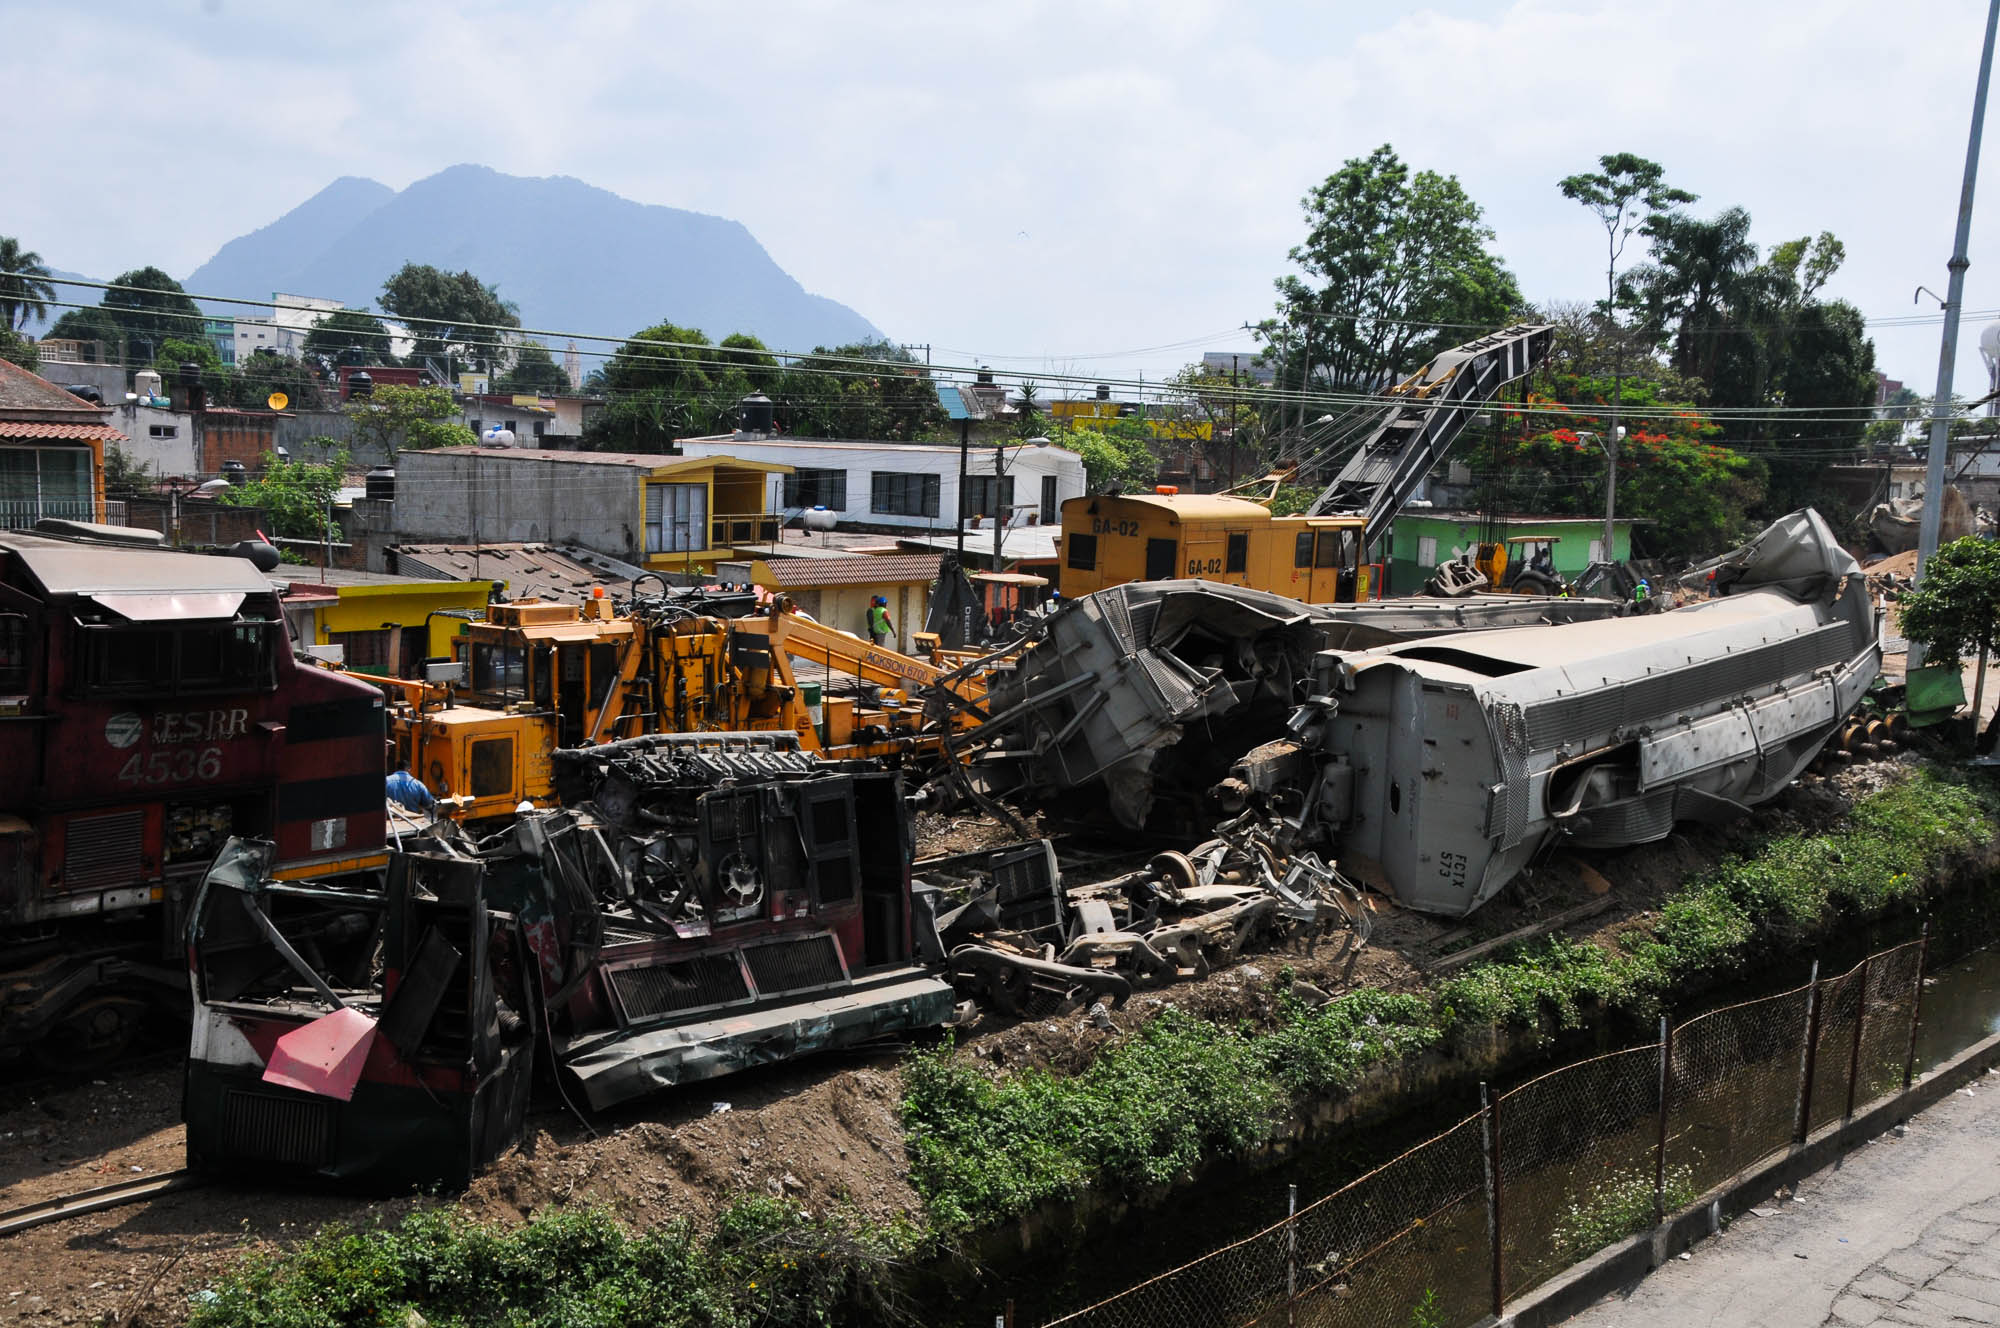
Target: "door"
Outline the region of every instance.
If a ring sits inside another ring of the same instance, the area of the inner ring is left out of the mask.
[[[1172,579],[1177,571],[1178,542],[1173,539],[1151,538],[1147,540],[1144,579],[1148,581]]]

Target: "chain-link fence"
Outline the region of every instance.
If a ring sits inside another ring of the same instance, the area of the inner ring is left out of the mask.
[[[1658,1043],[1603,1055],[1547,1073],[1487,1102],[1480,1112],[1269,1228],[1050,1324],[1049,1328],[1450,1328],[1470,1324],[1610,1243],[1652,1227],[1728,1178],[1910,1082],[1925,947],[1921,941],[1872,955],[1843,975],[1815,978],[1800,989],[1716,1010],[1662,1031]]]

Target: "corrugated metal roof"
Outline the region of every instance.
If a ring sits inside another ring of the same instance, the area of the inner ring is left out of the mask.
[[[115,443],[130,441],[126,435],[109,425],[66,421],[24,421],[0,419],[0,439],[14,440],[41,439],[83,442],[96,441]]]
[[[772,559],[764,562],[777,589],[801,589],[856,585],[926,582],[937,579],[941,558],[936,555],[893,555],[819,559],[797,558]]]
[[[18,533],[0,536],[0,548],[11,550],[46,593],[93,595],[102,592],[151,593],[234,592],[244,594],[268,594],[272,588],[268,578],[244,558],[75,543]]]
[[[556,547],[539,544],[517,543],[509,544],[402,544],[394,548],[398,568],[461,580],[505,581],[510,595],[566,601],[586,599],[595,585],[623,592],[638,569],[605,558],[594,563]]]

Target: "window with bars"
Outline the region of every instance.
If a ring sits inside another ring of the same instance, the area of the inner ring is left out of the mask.
[[[645,514],[645,550],[648,554],[692,552],[707,547],[707,486],[698,484],[655,483],[646,485]]]
[[[933,474],[871,471],[871,510],[877,514],[936,518],[940,511],[940,476]]]
[[[845,469],[801,468],[784,477],[782,505],[786,507],[807,508],[821,506],[837,512],[847,507],[847,473]]]

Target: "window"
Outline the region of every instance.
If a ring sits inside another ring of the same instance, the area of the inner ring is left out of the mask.
[[[847,503],[847,473],[845,469],[818,468],[800,468],[783,477],[782,506],[803,508],[822,507],[837,511],[845,510]]]
[[[1340,568],[1349,566],[1353,561],[1353,532],[1349,530],[1323,530],[1317,532],[1314,563],[1315,568]]]
[[[1419,537],[1417,550],[1416,561],[1420,567],[1437,567],[1437,541],[1435,537]]]
[[[506,795],[511,796],[513,792],[514,740],[510,738],[489,738],[473,742],[469,749],[468,774],[471,795],[476,798]]]
[[[977,516],[1003,516],[1014,507],[1015,478],[1010,476],[1002,478],[996,502],[993,476],[969,475],[966,479],[966,487],[961,507],[961,519]]]
[[[0,693],[15,695],[25,693],[28,687],[30,667],[29,650],[29,622],[25,616],[17,613],[0,615]]]
[[[96,519],[90,452],[84,448],[41,448],[0,446],[0,528],[16,529],[30,527],[39,519],[50,517],[89,521]]]
[[[469,420],[469,426],[474,435],[479,437],[483,432],[483,420],[477,417],[475,417]]]
[[[177,628],[82,626],[81,640],[84,656],[83,680],[88,693],[156,696],[270,689],[275,686],[274,632],[282,632],[282,624],[254,620]]]
[[[706,547],[708,494],[706,486],[698,484],[647,484],[645,501],[645,552],[649,554],[692,552]]]
[[[177,426],[171,425],[150,425],[149,430],[149,437],[157,439],[169,439],[177,437]]]
[[[940,477],[933,473],[871,472],[871,510],[878,514],[936,518],[940,511]]]
[[[1313,564],[1314,536],[1311,529],[1299,532],[1295,542],[1295,568],[1309,568]]]
[[[544,438],[546,431],[546,421],[540,420],[535,420],[533,427],[533,436],[538,440]]]
[[[1225,573],[1244,573],[1247,569],[1247,557],[1249,538],[1248,532],[1237,532],[1228,534]]]
[[[388,629],[328,633],[330,643],[343,647],[343,664],[350,669],[380,669],[389,664],[389,651],[390,633]]]
[[[1041,478],[1041,495],[1039,521],[1044,525],[1056,525],[1060,519],[1058,496],[1058,481],[1055,475],[1046,475]]]
[[[518,437],[517,421],[513,420],[505,420],[502,427],[507,431],[512,432],[516,432]]]
[[[517,700],[525,699],[525,659],[522,649],[493,642],[475,641],[471,647],[471,690],[484,694]]]
[[[1076,533],[1066,533],[1063,538],[1065,549],[1065,564],[1068,569],[1083,571],[1094,571],[1096,565],[1098,540],[1096,536]]]

